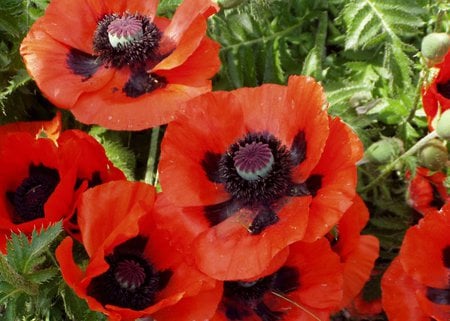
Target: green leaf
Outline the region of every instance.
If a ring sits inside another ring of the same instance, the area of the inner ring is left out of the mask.
[[[406,43],[410,37],[415,36],[420,32],[420,28],[424,25],[423,16],[425,12],[414,0],[407,0],[393,3],[391,0],[350,0],[342,11],[340,16],[344,21],[347,29],[345,36],[345,46],[346,50],[371,50],[373,54],[378,52],[383,54],[383,66],[389,71],[389,77],[388,82],[391,90],[397,87],[407,87],[411,85],[412,65],[412,61],[410,57],[406,52],[416,53],[419,49]]]
[[[50,267],[52,268],[41,269],[34,272],[30,274],[28,274],[26,278],[30,281],[37,284],[41,284],[47,282],[55,277],[59,274],[59,270],[55,267]]]
[[[31,236],[31,241],[29,241],[27,236],[22,233],[18,234],[12,233],[10,239],[7,244],[7,256],[8,260],[16,271],[21,274],[27,274],[34,270],[35,264],[33,263],[41,263],[42,259],[38,258],[49,248],[51,243],[57,238],[62,231],[62,223],[59,222],[49,226],[46,229],[42,228],[38,233],[35,228]]]

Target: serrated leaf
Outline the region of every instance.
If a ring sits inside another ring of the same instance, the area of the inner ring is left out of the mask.
[[[370,93],[371,89],[369,86],[365,85],[355,85],[351,86],[340,88],[336,90],[331,91],[327,91],[327,99],[331,106],[347,100],[351,98],[352,96],[359,95],[367,97],[368,95],[370,98],[371,94]]]
[[[411,85],[412,63],[410,57],[404,52],[409,52],[416,53],[418,49],[406,43],[403,39],[417,34],[424,23],[422,17],[424,10],[413,1],[406,0],[402,2],[394,2],[387,0],[352,0],[346,5],[341,14],[346,24],[347,29],[345,47],[347,50],[372,49],[376,46],[383,46],[383,64],[389,72],[389,77],[388,82],[391,90],[397,87],[407,87]]]
[[[41,269],[27,275],[26,278],[30,281],[37,284],[41,284],[47,282],[55,277],[59,274],[59,270],[57,268],[51,267],[52,268]]]
[[[18,234],[12,233],[10,239],[7,244],[7,259],[17,272],[21,274],[26,274],[33,270],[34,266],[43,262],[39,257],[44,251],[48,249],[50,245],[58,236],[62,231],[62,223],[58,222],[45,229],[41,229],[39,233],[35,229],[32,233],[30,242],[26,235],[22,233]]]

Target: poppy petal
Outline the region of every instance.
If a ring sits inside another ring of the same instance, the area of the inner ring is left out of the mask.
[[[247,229],[248,223],[245,217],[247,211],[244,210],[234,215],[218,225],[202,233],[195,241],[195,247],[197,264],[203,272],[217,279],[223,280],[244,279],[250,279],[260,275],[265,270],[277,265],[272,259],[288,245],[302,239],[308,216],[308,205],[310,201],[310,197],[298,197],[290,200],[278,213],[279,221],[275,224],[268,227],[259,235],[251,235]],[[278,257],[278,263],[283,263],[283,257]],[[245,266],[241,262],[246,262]]]
[[[93,54],[93,40],[94,32],[97,27],[97,23],[104,13],[101,1],[85,0],[76,1],[64,0],[54,0],[49,3],[46,10],[45,15],[38,20],[40,27],[54,39],[58,42],[64,44],[69,47],[74,48],[89,54]]]
[[[384,274],[381,282],[382,292],[382,305],[390,321],[428,321],[431,319],[422,310],[419,305],[416,298],[416,291],[422,291],[425,289],[417,282],[408,276],[403,269],[399,258],[394,259],[389,267]]]
[[[313,241],[318,239],[328,232],[341,218],[346,210],[351,206],[355,195],[357,178],[356,167],[356,162],[363,156],[363,147],[357,135],[346,125],[338,118],[330,119],[330,132],[321,158],[319,162],[312,172],[313,176],[320,177],[320,185],[311,203],[310,214],[308,225],[304,240],[307,241]]]
[[[181,105],[190,99],[210,90],[210,86],[193,87],[188,85],[176,84],[168,84],[163,88],[158,88],[151,92],[134,97],[127,96],[124,90],[125,84],[130,80],[131,74],[129,70],[122,69],[115,72],[115,76],[107,85],[95,92],[87,92],[80,97],[75,107],[71,111],[78,120],[86,124],[97,124],[111,129],[124,130],[140,130],[167,123],[173,120],[179,110]]]
[[[184,0],[177,9],[172,19],[171,23],[165,31],[164,36],[170,39],[177,44],[180,40],[185,32],[191,25],[194,20],[200,15],[206,18],[218,11],[219,7],[216,3],[210,0]]]
[[[407,231],[400,251],[400,260],[404,269],[412,278],[425,285],[436,288],[445,288],[449,287],[450,270],[445,261],[444,252],[445,249],[450,249],[450,218],[436,212],[427,214],[418,224]],[[446,205],[445,210],[450,212],[450,206]]]
[[[347,306],[359,292],[363,289],[364,285],[368,280],[371,272],[374,266],[375,262],[379,255],[379,242],[377,238],[371,235],[362,235],[358,241],[357,246],[345,259],[343,275],[344,275],[343,298],[341,305],[343,307]]]
[[[163,189],[172,202],[178,206],[197,206],[215,204],[222,202],[230,198],[229,194],[225,192],[223,185],[212,182],[208,178],[202,163],[208,153],[221,155],[225,152],[229,145],[245,133],[242,112],[236,105],[232,94],[223,92],[215,92],[214,95],[206,94],[189,102],[186,108],[189,117],[183,116],[168,125],[161,149],[161,159],[159,164],[160,180]],[[223,108],[227,108],[227,112],[223,113]],[[189,144],[185,143],[187,137]]]
[[[98,186],[88,190],[83,194],[79,202],[78,209],[78,213],[79,225],[82,232],[83,243],[89,256],[93,256],[99,249],[104,250],[108,253],[112,250],[114,246],[123,242],[128,239],[132,238],[138,234],[138,226],[137,222],[142,216],[146,214],[146,210],[140,204],[141,200],[147,200],[150,204],[154,201],[155,195],[154,189],[149,185],[142,183],[122,181],[113,181]],[[108,220],[103,219],[108,216]]]
[[[211,78],[216,74],[220,66],[219,51],[219,44],[206,37],[204,37],[196,49],[192,54],[182,65],[169,70],[158,70],[158,74],[164,77],[169,83],[189,85],[196,87],[211,86]],[[195,69],[195,73],[191,72]]]
[[[114,70],[109,68],[105,68],[101,66],[93,67],[94,62],[86,63],[93,68],[84,74],[78,74],[69,67],[68,60],[72,52],[70,48],[54,40],[46,33],[42,31],[39,23],[35,23],[22,43],[20,50],[28,71],[33,78],[37,83],[44,94],[52,103],[62,108],[72,108],[75,104],[78,98],[85,92],[94,92],[105,86],[108,81],[114,76]],[[80,57],[85,55],[79,52]]]

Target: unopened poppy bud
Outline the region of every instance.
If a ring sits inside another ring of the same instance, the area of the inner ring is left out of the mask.
[[[437,134],[442,138],[446,139],[450,139],[450,110],[446,110],[441,116],[438,121],[437,123],[436,130]]]
[[[422,53],[425,58],[428,62],[429,66],[432,66],[438,63],[442,62],[446,54],[450,48],[450,36],[445,33],[431,33],[424,37],[422,41],[421,48]]]
[[[403,145],[400,139],[394,138],[385,138],[372,144],[365,152],[365,158],[371,162],[377,164],[385,164],[390,162],[394,160],[403,150]]]
[[[442,169],[446,164],[448,160],[448,152],[446,147],[441,140],[437,139],[432,139],[423,147],[419,150],[418,159],[420,165],[425,167],[433,171],[438,171]]]
[[[226,9],[234,8],[235,7],[245,2],[247,0],[218,0],[217,2],[221,8]]]

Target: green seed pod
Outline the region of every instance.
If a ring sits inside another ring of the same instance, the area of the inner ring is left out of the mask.
[[[229,9],[237,6],[241,4],[247,0],[217,0],[217,2],[221,8],[225,9]]]
[[[418,159],[420,165],[425,167],[433,171],[439,171],[445,167],[448,160],[448,152],[446,147],[441,140],[437,139],[432,139],[424,146],[419,150]]]
[[[437,134],[442,138],[446,139],[450,139],[450,110],[446,110],[440,117],[437,123],[436,130]]]
[[[432,66],[438,63],[442,62],[446,54],[450,48],[450,36],[445,33],[431,33],[424,37],[422,41],[421,48],[422,53],[425,58],[428,62],[428,66]]]
[[[394,138],[383,138],[383,139],[372,144],[365,152],[365,158],[372,163],[379,164],[385,164],[390,162],[394,160],[403,150],[403,145],[400,139]]]

